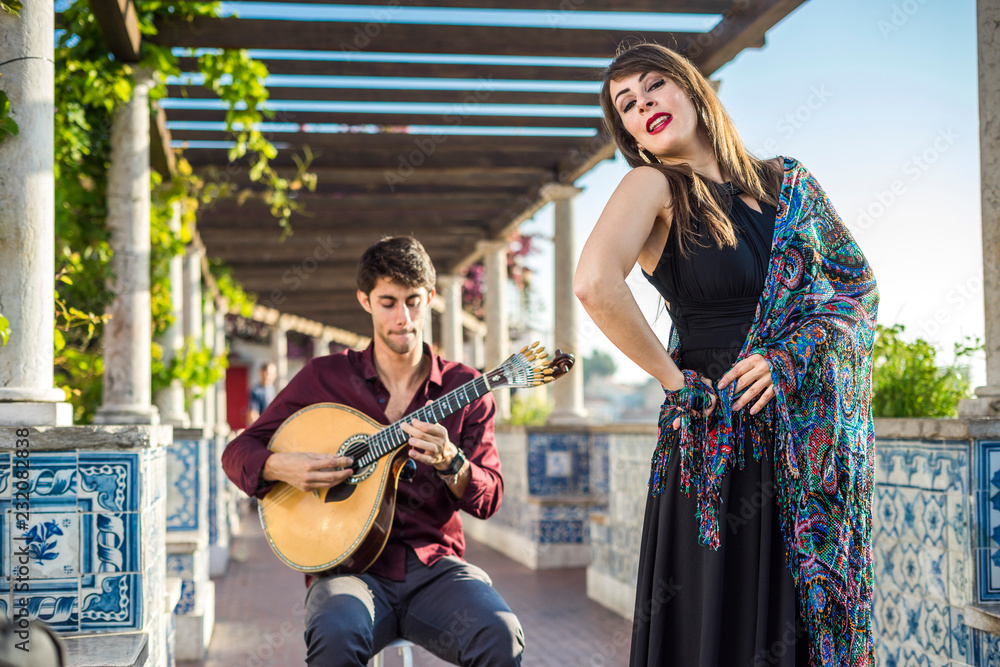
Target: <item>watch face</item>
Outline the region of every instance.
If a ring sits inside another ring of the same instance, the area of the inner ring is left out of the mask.
[[[447,474],[451,475],[455,475],[459,473],[464,465],[466,459],[464,453],[460,448],[456,454],[447,470]]]

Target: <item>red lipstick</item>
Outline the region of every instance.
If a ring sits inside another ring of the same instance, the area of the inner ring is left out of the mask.
[[[672,119],[672,115],[664,112],[654,114],[647,122],[646,125],[647,133],[651,134],[655,134],[660,132],[669,124]]]

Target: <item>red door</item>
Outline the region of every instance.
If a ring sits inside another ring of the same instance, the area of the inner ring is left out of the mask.
[[[250,389],[249,378],[249,368],[245,366],[231,366],[227,368],[225,381],[227,398],[227,421],[232,430],[241,430],[246,428],[249,414],[249,393]]]

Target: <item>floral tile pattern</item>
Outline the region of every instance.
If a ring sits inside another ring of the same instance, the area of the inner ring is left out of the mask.
[[[79,518],[78,514],[31,512],[27,530],[16,530],[12,538],[19,548],[23,546],[28,558],[28,575],[33,581],[39,579],[72,577],[79,574],[80,555]]]

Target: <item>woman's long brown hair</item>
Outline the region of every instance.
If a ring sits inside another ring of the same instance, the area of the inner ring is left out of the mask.
[[[620,51],[604,73],[600,99],[605,125],[628,164],[633,168],[647,164],[640,154],[636,141],[627,131],[611,98],[610,81],[646,72],[659,72],[673,81],[691,99],[698,116],[698,129],[708,140],[723,171],[729,173],[733,183],[756,200],[777,206],[783,171],[772,163],[757,159],[748,152],[731,120],[708,81],[692,63],[676,52],[657,44],[643,43]],[[661,164],[653,159],[652,166],[664,173],[670,187],[673,218],[672,223],[676,228],[681,252],[686,255],[688,244],[698,244],[696,220],[703,219],[713,240],[720,247],[735,246],[737,237],[726,212],[732,204],[731,197],[697,174],[687,163]]]

